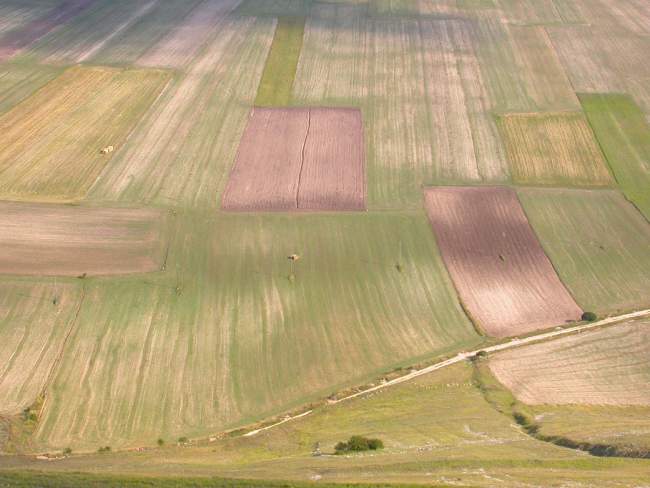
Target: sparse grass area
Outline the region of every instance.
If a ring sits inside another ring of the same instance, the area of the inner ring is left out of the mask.
[[[646,217],[650,221],[650,123],[646,120],[645,115],[628,95],[616,94],[581,94],[580,99],[589,122],[607,159],[617,181],[628,199],[633,202]]]
[[[650,273],[650,226],[640,213],[619,192],[608,190],[586,190],[536,189],[518,189],[519,196],[529,220],[562,280],[583,310],[594,311],[599,314],[645,308],[650,305],[650,296],[648,292],[648,277]]]
[[[304,33],[305,17],[282,17],[278,19],[273,41],[266,62],[255,101],[255,106],[277,106],[281,107],[290,105],[292,98],[292,89],[298,63],[300,56]]]

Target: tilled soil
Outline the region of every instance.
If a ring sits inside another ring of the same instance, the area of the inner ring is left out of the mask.
[[[442,256],[468,313],[489,336],[503,337],[524,333],[580,319],[581,311],[558,277],[529,224],[514,190],[503,187],[440,187],[425,190],[426,209],[435,233]]]
[[[223,198],[222,207],[227,210],[249,211],[262,210],[365,210],[365,185],[363,129],[360,111],[353,109],[302,108],[298,109],[276,108],[255,108],[252,112],[248,125],[240,143],[236,161]]]

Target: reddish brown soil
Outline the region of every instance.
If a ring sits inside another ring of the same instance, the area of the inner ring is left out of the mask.
[[[304,163],[298,191],[298,209],[318,210],[327,209],[336,210],[365,210],[365,186],[363,126],[360,111],[355,109],[319,109],[315,108],[310,110],[310,126],[304,153]]]
[[[363,129],[360,112],[354,109],[274,108],[254,108],[240,144],[235,164],[223,197],[222,208],[235,211],[276,210],[361,210],[365,208],[365,183]]]
[[[309,109],[284,109],[254,108],[239,147],[236,162],[223,197],[222,208],[230,210],[290,210],[296,208],[296,197],[302,162],[303,146],[309,123]]]
[[[17,30],[7,32],[4,36],[0,37],[0,62],[7,60],[32,43],[44,36],[57,26],[65,22],[90,5],[95,0],[66,0],[52,9],[47,15],[41,18],[34,20]]]
[[[77,207],[60,205],[2,202],[0,206],[0,274],[27,275],[61,275],[78,276],[83,274],[94,275],[116,274],[155,271],[161,268],[165,250],[161,234],[163,219],[161,212],[149,209],[116,209]]]
[[[552,326],[579,319],[582,312],[559,279],[530,226],[514,190],[503,187],[444,187],[425,190],[426,209],[435,233],[442,256],[463,302],[471,317],[491,336],[506,337]]]

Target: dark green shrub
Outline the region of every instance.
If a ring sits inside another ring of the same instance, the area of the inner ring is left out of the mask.
[[[63,452],[64,455],[71,455],[72,453],[72,449],[69,447],[68,447],[64,449]]]
[[[98,449],[98,452],[101,453],[109,452],[111,451],[111,447],[109,446],[103,446]]]
[[[160,447],[162,447],[165,443],[164,439],[160,438],[157,441],[157,445]]]
[[[178,438],[178,443],[180,444],[184,444],[188,442],[188,438],[184,436]]]
[[[593,312],[589,311],[585,311],[582,315],[581,317],[583,321],[587,321],[592,322],[597,320],[597,315]]]
[[[356,435],[351,437],[347,442],[338,442],[335,447],[336,454],[341,454],[345,452],[357,452],[381,449],[384,447],[383,442],[379,439],[371,439],[361,436]]]

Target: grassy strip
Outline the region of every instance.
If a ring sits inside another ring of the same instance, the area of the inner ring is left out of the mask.
[[[255,105],[260,106],[286,106],[290,104],[292,97],[292,89],[302,46],[305,23],[305,17],[281,17],[278,21],[274,37],[258,89]]]
[[[240,480],[216,478],[170,478],[98,475],[83,473],[67,473],[5,472],[0,474],[0,487],[32,487],[37,486],[43,488],[96,487],[172,487],[176,488],[185,487],[240,488],[304,488],[317,486],[323,488],[387,488],[394,487],[407,488],[421,485],[367,484],[331,484],[300,482],[279,482],[259,480]]]
[[[628,199],[636,205],[646,218],[650,220],[650,150],[650,126],[646,120],[643,113],[630,96],[621,94],[581,94],[579,97],[588,120],[607,159],[617,181]]]
[[[556,435],[547,435],[541,432],[541,427],[535,420],[535,416],[531,408],[518,401],[492,374],[485,359],[477,358],[473,361],[474,369],[473,381],[482,393],[487,402],[491,404],[497,411],[513,418],[516,423],[529,435],[537,440],[550,443],[559,446],[587,452],[593,456],[604,457],[650,458],[650,451],[646,449],[632,446],[621,446],[575,440],[564,436]]]

